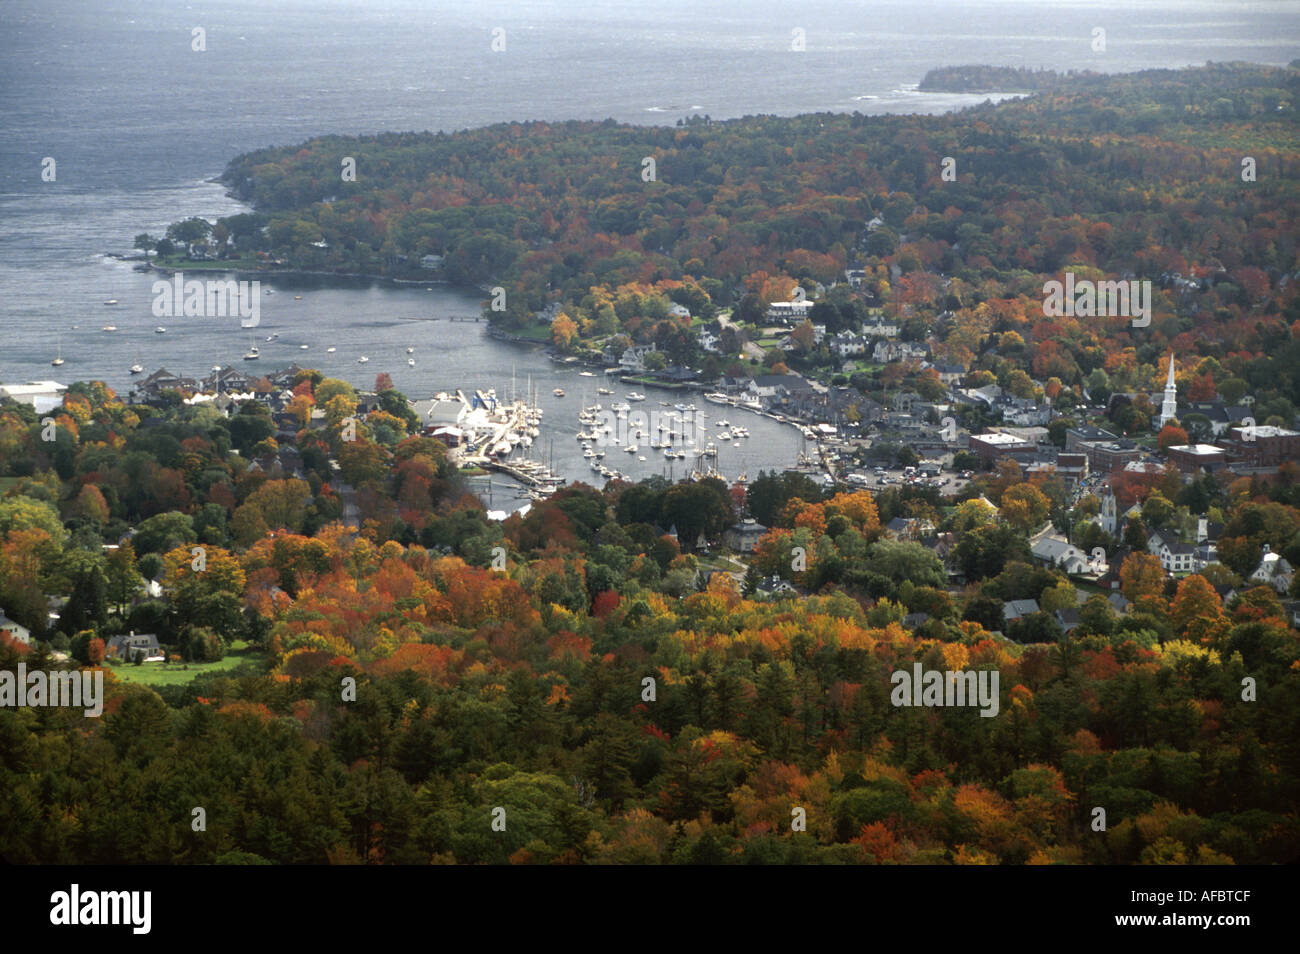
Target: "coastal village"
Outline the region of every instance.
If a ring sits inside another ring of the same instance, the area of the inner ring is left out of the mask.
[[[961,365],[934,361],[924,341],[902,339],[899,326],[876,318],[861,328],[832,334],[810,320],[812,301],[771,302],[764,330],[784,352],[817,346],[833,357],[824,373],[803,375],[782,366],[762,375],[722,375],[704,382],[697,368],[669,364],[652,344],[607,350],[595,363],[552,351],[552,360],[572,367],[581,385],[597,385],[594,403],[576,404],[572,427],[594,476],[560,475],[533,449],[541,442],[542,412],[530,381],[513,394],[457,389],[406,402],[420,434],[443,443],[449,460],[467,473],[501,472],[520,484],[520,496],[544,501],[569,483],[629,479],[609,463],[615,450],[684,460],[682,478],[712,477],[742,488],[755,475],[721,473],[714,465],[719,442],[746,438],[743,416],[759,414],[799,430],[804,448],[789,468],[826,492],[863,490],[906,498],[885,527],[887,538],[917,544],[942,561],[953,594],[967,582],[957,553],[961,532],[940,530],[945,512],[973,500],[997,521],[1002,515],[985,493],[990,479],[1039,487],[1047,509],[1016,521],[1035,563],[1075,581],[1078,606],[1054,606],[1047,616],[1065,634],[1079,624],[1079,609],[1092,593],[1104,592],[1116,614],[1127,611],[1119,571],[1134,552],[1151,554],[1170,580],[1198,573],[1221,579],[1214,587],[1225,602],[1242,588],[1217,574],[1222,514],[1169,501],[1170,486],[1270,477],[1300,462],[1300,431],[1278,423],[1256,424],[1249,398],[1189,401],[1176,384],[1177,356],[1169,355],[1164,389],[1153,394],[1083,393],[1072,407],[1045,397],[1045,381],[1014,394]],[[230,418],[251,402],[266,411],[274,432],[248,467],[278,478],[303,478],[298,438],[328,425],[324,409],[295,403],[295,384],[307,371],[295,364],[263,374],[219,366],[202,378],[181,377],[162,367],[137,379],[129,402],[156,407],[209,404]],[[681,540],[684,549],[720,555],[719,570],[749,583],[755,595],[783,596],[801,592],[791,574],[756,575],[748,564],[769,529],[742,506],[718,539]],[[1293,564],[1265,544],[1260,560],[1240,585],[1265,585],[1276,591],[1294,622],[1300,620]],[[60,406],[66,386],[46,380],[0,385],[0,396],[46,413]],[[674,390],[682,403],[649,402],[667,408],[657,429],[625,426],[646,399],[637,386]],[[697,352],[706,355],[737,344],[736,329],[722,316],[696,325]],[[867,363],[894,369],[899,387],[875,398],[849,381]],[[1148,432],[1125,436],[1111,422],[1120,406],[1151,413]],[[1011,599],[1001,609],[1006,627],[1046,613],[1036,599]],[[385,407],[382,392],[357,390],[357,419]],[[707,408],[722,426],[687,438],[693,418]],[[0,615],[0,626],[21,639],[24,628]],[[742,342],[737,350],[759,358],[763,349]],[[919,626],[927,614],[913,613],[906,622]],[[862,276],[850,269],[845,282],[853,286]],[[566,439],[570,421],[555,423]],[[983,421],[974,430],[957,421]],[[676,526],[660,529],[677,540]]]

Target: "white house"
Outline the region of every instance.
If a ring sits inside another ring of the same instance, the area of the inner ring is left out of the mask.
[[[770,304],[766,314],[767,318],[777,320],[789,320],[806,317],[813,307],[813,302],[805,299],[798,301],[775,301]]]
[[[639,373],[646,370],[644,362],[647,355],[655,351],[655,346],[651,344],[629,346],[623,353],[619,362],[620,368],[626,371]]]
[[[1253,572],[1249,578],[1251,582],[1270,585],[1281,594],[1287,594],[1294,577],[1294,570],[1286,559],[1279,554],[1272,552],[1268,544],[1263,545],[1263,555],[1259,567]]]
[[[5,634],[14,640],[26,644],[30,644],[30,632],[28,628],[23,626],[15,621],[8,618],[5,614],[3,608],[0,608],[0,632]]]
[[[38,414],[50,411],[62,404],[63,394],[67,390],[67,386],[48,380],[30,381],[21,384],[0,384],[0,398],[7,397],[19,402],[31,405]]]
[[[873,349],[873,360],[880,364],[897,362],[912,359],[923,360],[929,355],[925,346],[907,342],[879,341]]]
[[[863,354],[867,352],[870,343],[867,337],[846,332],[841,332],[832,337],[828,346],[832,353],[840,357],[845,357]]]
[[[1068,575],[1084,574],[1090,571],[1089,555],[1063,538],[1047,532],[1031,539],[1031,552],[1035,559],[1062,570]]]
[[[1192,545],[1179,542],[1166,542],[1161,544],[1159,554],[1162,566],[1167,573],[1189,573],[1196,571],[1196,548]]]

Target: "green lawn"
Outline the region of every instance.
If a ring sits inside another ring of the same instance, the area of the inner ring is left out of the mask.
[[[230,671],[246,662],[262,665],[264,660],[261,654],[251,649],[243,641],[235,641],[222,660],[212,663],[166,664],[156,662],[139,665],[129,664],[109,666],[109,670],[122,680],[153,687],[183,685],[206,673]]]

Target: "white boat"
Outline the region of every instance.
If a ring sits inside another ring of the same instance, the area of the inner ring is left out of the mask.
[[[142,373],[143,369],[141,365],[137,362],[129,368],[129,373],[133,375]]]
[[[294,296],[295,300],[302,300],[302,296],[301,295],[298,295]]]
[[[601,387],[597,389],[597,393],[604,395],[611,395],[615,392],[608,388]]]
[[[634,454],[637,449],[635,445],[629,445],[623,448],[625,452]]]
[[[415,366],[415,360],[412,358],[408,358],[408,366],[413,367]]]
[[[260,357],[260,353],[255,346],[243,355],[243,360],[247,361],[252,360],[258,360]]]
[[[671,459],[676,455],[670,446],[669,448],[665,448],[663,452],[665,457]]]
[[[279,333],[274,333],[267,337],[265,341],[269,342],[273,341],[279,337]]]
[[[594,373],[589,371],[581,371],[578,376],[591,377],[595,377]]]
[[[328,348],[327,349],[327,353],[331,354],[335,353],[337,349],[334,347],[330,347]]]
[[[637,459],[638,459],[638,461],[642,462],[646,461],[646,457],[642,455],[639,455]]]
[[[612,403],[610,409],[619,414],[625,413],[630,411],[630,405],[626,403]]]
[[[413,354],[414,350],[414,348],[409,346],[406,350],[407,355],[408,354]]]
[[[717,427],[722,428],[726,428],[730,427],[730,422],[725,419],[718,419],[715,423]]]
[[[369,359],[367,356],[363,355],[357,359],[357,363],[368,363]]]
[[[645,395],[637,392],[630,392],[627,396],[627,400],[633,402],[642,402],[646,400]]]
[[[713,403],[725,405],[729,403],[727,395],[721,392],[711,392],[704,395],[705,399]]]
[[[115,299],[104,300],[104,304],[111,306],[119,304],[119,300]]]
[[[154,329],[156,334],[165,334],[167,329],[163,326],[158,326]]]
[[[115,332],[118,330],[116,325],[108,324],[101,329],[105,332]]]

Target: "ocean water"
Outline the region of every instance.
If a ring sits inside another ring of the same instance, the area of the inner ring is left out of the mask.
[[[1119,71],[1233,60],[1283,64],[1300,55],[1300,1],[1233,2],[974,0],[892,0],[573,2],[450,0],[217,0],[202,4],[165,0],[4,0],[0,10],[0,380],[100,378],[124,390],[132,362],[193,375],[239,359],[250,337],[234,320],[159,320],[150,313],[152,278],[110,256],[129,252],[133,236],[192,214],[212,218],[242,209],[211,181],[240,152],[332,133],[462,129],[508,120],[585,118],[668,125],[687,115],[795,114],[808,111],[939,112],[979,102],[984,97],[922,94],[915,87],[931,67],[967,63]],[[561,384],[571,396],[551,410],[541,444],[572,449],[572,410],[584,382],[536,352],[487,339],[482,325],[444,320],[477,311],[477,297],[441,286],[402,289],[370,282],[265,281],[278,294],[263,299],[261,331],[264,368],[299,360],[367,386],[384,370],[413,398],[456,387],[508,387],[510,374],[536,376],[545,395]],[[776,424],[749,422],[755,451],[738,453],[729,471],[791,464],[798,448],[797,434]],[[1093,28],[1106,29],[1106,52],[1092,51]],[[40,178],[45,159],[55,161],[55,181]],[[407,346],[417,346],[417,368],[406,366]],[[60,351],[67,363],[56,372],[48,363]]]

